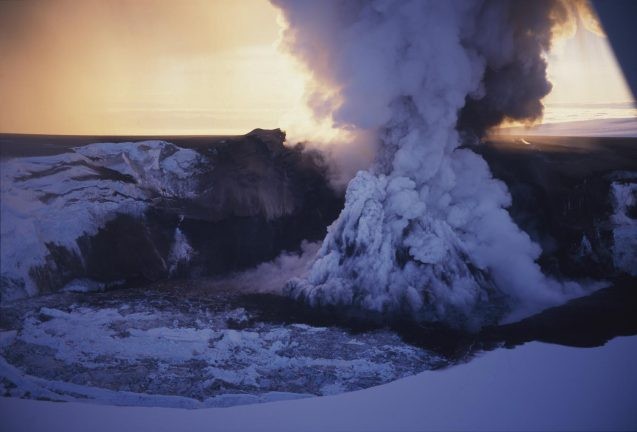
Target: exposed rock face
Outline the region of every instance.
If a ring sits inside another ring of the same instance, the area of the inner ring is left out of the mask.
[[[214,275],[237,271],[272,259],[284,250],[297,250],[302,240],[320,240],[343,206],[343,197],[329,188],[323,162],[318,155],[283,145],[284,132],[256,130],[242,137],[175,139],[175,144],[157,140],[134,143],[91,144],[72,148],[57,147],[54,155],[48,146],[46,156],[6,157],[0,161],[2,184],[1,206],[0,291],[2,301],[62,289],[75,290],[78,278],[84,281],[80,285],[101,288],[119,285],[135,285],[174,277]],[[591,278],[609,280],[635,276],[637,261],[637,157],[630,140],[540,139],[528,146],[513,142],[494,142],[478,148],[496,177],[507,183],[512,196],[511,213],[517,224],[542,246],[541,265],[546,272],[572,279]]]
[[[545,271],[561,276],[577,279],[589,278],[609,280],[637,274],[637,156],[635,139],[611,138],[537,137],[529,139],[531,144],[527,145],[509,140],[492,142],[478,149],[488,162],[495,176],[506,183],[512,196],[512,205],[510,212],[516,223],[541,245],[543,252],[540,261]]]
[[[271,131],[256,130],[247,135],[182,147],[163,141],[147,141],[136,143],[100,143],[73,148],[56,155],[2,160],[2,300],[58,290],[77,278],[89,278],[104,284],[135,284],[177,276],[218,274],[238,270],[274,258],[282,251],[297,249],[303,239],[316,240],[324,237],[326,226],[336,217],[343,199],[329,188],[322,160],[318,155],[282,145],[286,135],[279,130]]]

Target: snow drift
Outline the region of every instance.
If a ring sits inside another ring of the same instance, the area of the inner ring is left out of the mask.
[[[550,90],[544,57],[556,29],[569,18],[568,6],[559,1],[515,2],[493,0],[457,2],[423,1],[329,1],[325,2],[272,0],[282,11],[288,26],[284,34],[284,46],[305,64],[316,82],[307,100],[317,116],[331,118],[335,125],[356,135],[376,136],[368,145],[378,147],[375,162],[367,171],[360,171],[348,185],[344,210],[330,229],[309,272],[302,278],[292,280],[287,287],[291,295],[317,305],[344,305],[382,313],[408,313],[419,319],[444,322],[456,326],[474,327],[497,321],[512,312],[516,317],[561,302],[582,292],[579,284],[558,282],[545,276],[536,262],[542,250],[512,220],[506,210],[511,203],[506,186],[493,178],[486,161],[464,146],[506,118],[524,121],[538,119],[542,113],[541,100]]]

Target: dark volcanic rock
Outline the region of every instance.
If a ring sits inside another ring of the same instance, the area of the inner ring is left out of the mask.
[[[543,252],[540,262],[544,270],[555,275],[579,279],[585,278],[606,279],[621,276],[628,270],[617,265],[617,247],[615,236],[618,227],[612,216],[617,211],[613,187],[622,182],[637,190],[637,140],[620,138],[528,137],[529,146],[513,138],[493,141],[476,149],[488,162],[495,177],[506,183],[512,196],[512,205],[509,211],[516,223],[541,245]]]
[[[329,187],[324,160],[316,153],[284,145],[285,133],[258,129],[240,137],[185,137],[162,141],[92,144],[69,148],[60,137],[52,154],[50,145],[42,150],[25,138],[23,153],[48,155],[39,157],[9,157],[2,161],[2,269],[0,280],[2,300],[57,290],[76,279],[92,279],[104,285],[132,285],[169,278],[220,274],[237,271],[272,259],[283,251],[298,249],[302,240],[320,240],[343,206],[342,196]],[[543,138],[529,138],[531,146],[512,139],[494,141],[475,148],[488,162],[495,176],[507,183],[514,202],[509,210],[516,222],[542,246],[541,266],[549,273],[575,279],[590,278],[611,280],[631,275],[634,244],[637,198],[625,198],[637,193],[637,145],[629,139]],[[623,187],[625,194],[621,217],[626,226],[617,228],[617,191]],[[14,196],[33,201],[13,203]],[[75,138],[70,143],[84,145]]]
[[[106,284],[137,284],[177,276],[214,275],[240,270],[274,258],[285,250],[297,250],[303,240],[320,240],[342,207],[342,196],[330,188],[323,159],[317,153],[305,150],[300,146],[284,147],[285,134],[281,130],[268,131],[258,129],[244,136],[202,141],[184,140],[183,147],[162,141],[131,143],[93,144],[72,149],[67,153],[39,158],[14,159],[6,162],[11,184],[25,196],[35,191],[40,211],[45,215],[50,206],[53,221],[48,222],[34,215],[32,223],[36,231],[49,229],[45,255],[21,277],[8,266],[2,269],[3,297],[20,297],[31,282],[39,292],[56,291],[73,280],[87,278]],[[65,229],[58,233],[50,227],[69,215],[81,215],[79,220],[68,220],[69,224],[87,225],[85,229],[78,228],[79,236],[70,239]],[[21,246],[3,238],[3,247],[19,250]],[[32,191],[43,181],[49,182],[48,189]],[[11,220],[2,229],[12,232]],[[5,211],[11,216],[12,207]]]

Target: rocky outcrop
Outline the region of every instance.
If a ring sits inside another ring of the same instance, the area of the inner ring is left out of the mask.
[[[512,196],[512,205],[509,210],[516,223],[541,245],[543,252],[540,261],[545,271],[554,275],[575,279],[589,278],[607,280],[625,276],[635,276],[637,271],[637,215],[634,210],[637,205],[637,153],[634,149],[635,140],[622,138],[533,137],[523,142],[509,140],[493,141],[477,149],[488,162],[494,175],[506,183]]]
[[[189,138],[137,142],[89,144],[71,148],[57,144],[56,153],[30,157],[4,155],[0,163],[1,184],[0,293],[3,302],[15,298],[83,286],[93,289],[140,284],[169,278],[216,275],[237,271],[272,259],[285,250],[298,250],[302,240],[323,240],[327,226],[335,219],[343,206],[343,197],[328,186],[327,170],[320,155],[297,147],[284,146],[284,132],[257,130],[241,137]],[[631,142],[622,139],[536,138],[529,145],[511,141],[493,141],[477,148],[488,162],[494,175],[506,183],[513,198],[510,212],[517,224],[543,247],[541,263],[545,272],[569,279],[587,278],[609,280],[634,277],[637,270],[637,155]],[[34,154],[40,151],[24,141],[25,153]]]
[[[337,216],[343,199],[328,186],[325,166],[319,156],[300,147],[284,147],[285,134],[280,131],[256,130],[244,136],[178,145],[163,141],[92,144],[74,148],[56,155],[2,160],[2,300],[58,290],[78,279],[99,281],[100,286],[137,284],[176,276],[213,275],[239,270],[272,259],[284,250],[296,250],[303,239],[316,240],[323,238],[327,225]]]

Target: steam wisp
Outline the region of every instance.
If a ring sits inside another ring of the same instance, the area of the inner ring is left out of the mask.
[[[289,282],[289,293],[314,305],[339,305],[384,313],[408,313],[419,319],[473,328],[508,317],[513,318],[558,303],[583,291],[577,283],[561,283],[545,276],[536,261],[542,250],[513,222],[506,209],[512,203],[505,184],[493,178],[486,161],[465,146],[505,119],[532,121],[542,116],[541,100],[550,90],[543,54],[549,49],[553,33],[568,17],[568,8],[560,1],[425,1],[421,0],[351,1],[300,1],[274,0],[288,24],[284,37],[285,46],[307,67],[317,84],[307,100],[317,116],[331,118],[335,125],[368,140],[369,148],[377,148],[374,165],[354,177],[347,188],[345,208],[331,227],[307,275]]]

